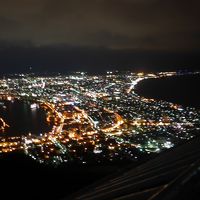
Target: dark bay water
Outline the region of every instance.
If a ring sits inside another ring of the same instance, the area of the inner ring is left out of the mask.
[[[40,108],[31,109],[30,107],[30,103],[23,101],[16,100],[12,102],[8,101],[0,101],[0,117],[4,119],[4,121],[11,127],[6,129],[5,133],[2,133],[6,136],[15,136],[26,135],[30,132],[33,134],[38,135],[43,132],[48,131],[51,129],[46,122],[46,114],[44,110]]]
[[[153,98],[159,100],[164,100],[170,102],[179,104],[185,106],[194,107],[199,109],[200,107],[200,75],[181,75],[183,76],[178,76],[162,78],[158,79],[149,79],[141,81],[136,87],[135,92],[141,96],[148,98]]]

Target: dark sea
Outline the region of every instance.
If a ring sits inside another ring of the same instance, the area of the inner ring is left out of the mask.
[[[154,98],[152,99],[162,100],[178,104],[183,106],[194,107],[200,109],[200,75],[196,74],[198,75],[186,75],[169,77],[157,79],[147,79],[142,81],[136,86],[135,91],[135,92],[141,96],[148,98]]]
[[[26,135],[31,132],[31,133],[35,135],[39,135],[41,133],[47,132],[51,130],[51,128],[46,122],[46,114],[44,110],[39,107],[37,108],[31,109],[30,105],[32,103],[24,101],[16,100],[15,100],[13,101],[0,101],[0,117],[4,119],[4,120],[10,127],[6,129],[5,133],[5,136],[17,136]]]

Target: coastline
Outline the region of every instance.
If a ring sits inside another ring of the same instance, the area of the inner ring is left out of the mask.
[[[138,83],[135,87],[135,93],[141,97],[144,97],[148,99],[154,99],[158,101],[164,101],[177,104],[182,106],[185,107],[193,107],[197,109],[200,109],[200,97],[198,97],[198,86],[200,82],[200,75],[198,74],[186,74],[184,75],[178,75],[167,77],[152,78],[144,79],[138,82]]]

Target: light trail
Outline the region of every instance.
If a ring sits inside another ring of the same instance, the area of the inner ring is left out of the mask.
[[[145,78],[137,78],[136,80],[132,81],[131,85],[127,91],[128,94],[133,90],[138,83],[144,79]]]

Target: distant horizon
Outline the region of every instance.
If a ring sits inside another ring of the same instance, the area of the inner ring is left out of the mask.
[[[36,72],[51,72],[58,71],[62,73],[69,71],[83,71],[100,72],[103,70],[120,69],[124,70],[131,69],[143,71],[165,71],[182,68],[200,69],[200,32],[199,23],[200,13],[199,11],[200,1],[196,0],[187,1],[181,0],[170,0],[166,1],[156,0],[120,0],[116,1],[110,0],[85,0],[84,2],[80,0],[58,0],[60,1],[32,0],[27,1],[21,0],[11,2],[3,1],[0,2],[0,65],[1,73],[27,72],[27,66],[32,66]]]
[[[71,69],[67,69],[49,70],[39,70],[32,68],[32,70],[26,69],[20,71],[6,72],[0,72],[0,76],[15,75],[25,74],[46,75],[56,75],[61,74],[59,75],[65,74],[69,75],[70,74],[82,72],[93,75],[97,74],[105,74],[110,71],[113,72],[125,72],[123,73],[128,72],[137,73],[141,72],[148,73],[154,72],[152,73],[161,72],[168,72],[172,71],[181,72],[199,72],[200,70],[200,66],[192,67],[192,68],[188,66],[177,66],[165,67],[161,69],[156,67],[147,68],[133,67],[129,67],[127,66],[123,68],[125,69],[115,68],[106,68],[94,70],[83,69],[79,70],[80,69],[75,70]]]

